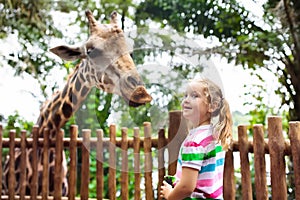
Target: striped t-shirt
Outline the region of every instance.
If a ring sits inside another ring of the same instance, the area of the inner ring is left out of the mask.
[[[223,199],[223,172],[225,157],[225,153],[222,148],[214,139],[212,133],[213,129],[212,125],[203,125],[191,130],[190,131],[187,137],[184,141],[180,149],[177,166],[176,179],[179,180],[182,174],[182,167],[188,167],[199,170],[198,178],[195,190],[188,199]]]

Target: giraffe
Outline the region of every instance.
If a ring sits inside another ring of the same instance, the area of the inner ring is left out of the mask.
[[[86,15],[88,20],[90,36],[82,46],[75,47],[64,45],[51,48],[50,51],[65,60],[71,61],[81,59],[80,63],[69,76],[67,82],[62,91],[54,93],[51,99],[45,102],[41,108],[39,117],[36,124],[39,126],[39,137],[43,137],[43,129],[48,128],[50,135],[50,139],[55,139],[56,134],[80,106],[87,96],[90,91],[93,87],[103,90],[108,93],[112,93],[121,96],[126,101],[129,106],[136,107],[151,102],[152,98],[144,86],[128,50],[123,31],[117,26],[117,12],[112,12],[111,17],[110,24],[98,24],[93,16],[91,11],[87,10]],[[49,152],[49,163],[50,171],[49,176],[50,180],[49,187],[49,195],[53,194],[54,186],[54,156],[55,150],[53,147]],[[31,149],[27,149],[26,176],[26,193],[30,194],[30,186],[29,181],[31,177],[31,171],[30,159]],[[39,149],[38,156],[38,177],[38,193],[41,194],[42,176],[42,149]],[[63,175],[62,195],[67,195],[68,191],[67,178],[66,180],[67,172],[66,159],[63,154],[63,166],[62,177]],[[3,189],[2,194],[7,194],[8,188],[8,163],[7,161],[3,171]],[[16,149],[15,153],[16,179],[16,183],[18,183],[18,179],[20,172],[18,163],[20,160],[20,150]],[[16,184],[16,193],[20,191],[20,186]]]

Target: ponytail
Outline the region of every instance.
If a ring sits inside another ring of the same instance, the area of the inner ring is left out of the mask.
[[[205,94],[206,92],[207,100],[208,102],[213,109],[214,110],[211,114],[212,119],[213,118],[219,118],[214,126],[214,137],[222,146],[224,150],[228,150],[231,144],[232,140],[232,118],[229,105],[227,101],[224,98],[221,90],[220,87],[208,79],[200,79],[202,80],[197,80],[201,83],[203,83],[204,89]]]
[[[223,98],[221,100],[219,112],[219,119],[216,125],[215,126],[215,135],[216,139],[220,142],[224,150],[228,150],[231,144],[232,140],[232,119],[230,110],[228,102]]]

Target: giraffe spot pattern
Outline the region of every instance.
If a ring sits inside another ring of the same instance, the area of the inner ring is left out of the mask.
[[[79,79],[76,79],[75,83],[75,87],[76,91],[79,91],[81,87],[81,81],[80,83]]]
[[[81,97],[85,97],[87,94],[89,90],[86,86],[84,86],[81,91]]]
[[[56,127],[60,127],[59,126],[61,120],[61,116],[59,114],[55,114],[53,117],[54,122]]]
[[[65,117],[65,118],[69,119],[71,117],[72,113],[72,106],[68,103],[64,103],[62,109],[63,113]]]

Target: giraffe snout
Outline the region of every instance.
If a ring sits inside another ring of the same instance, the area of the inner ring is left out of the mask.
[[[143,105],[152,101],[152,99],[151,95],[147,92],[145,87],[143,86],[138,86],[134,91],[131,96],[129,100],[129,106],[136,107],[142,105]]]

